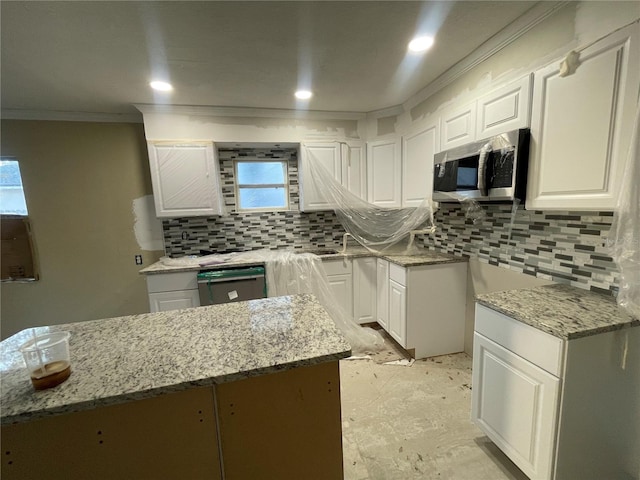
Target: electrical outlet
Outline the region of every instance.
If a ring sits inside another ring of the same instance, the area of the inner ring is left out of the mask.
[[[135,264],[137,265],[141,265],[143,264],[142,255],[138,255],[140,254],[136,255],[135,256]]]
[[[184,231],[183,231],[181,236],[182,238],[182,240],[187,240],[189,239],[189,235],[188,232]]]

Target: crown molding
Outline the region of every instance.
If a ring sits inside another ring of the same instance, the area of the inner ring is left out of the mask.
[[[541,1],[502,30],[488,40],[470,54],[404,102],[405,109],[409,110],[425,100],[494,55],[513,43],[537,25],[567,5],[571,1],[551,2]]]
[[[380,118],[397,114],[409,110],[444,88],[492,56],[496,54],[514,42],[534,27],[567,5],[571,1],[549,2],[541,1],[509,25],[492,37],[463,59],[416,93],[407,99],[403,104],[366,113],[368,118]]]
[[[175,105],[134,104],[134,106],[144,114],[154,114],[152,113],[222,117],[276,118],[287,119],[330,120],[361,120],[366,118],[366,113],[354,112],[303,110],[275,109],[239,107],[197,106]]]
[[[104,113],[82,112],[58,111],[47,111],[11,109],[2,109],[0,115],[2,119],[13,120],[29,120],[52,121],[62,121],[120,123],[143,123],[142,115],[138,113]]]
[[[401,104],[370,112],[365,115],[369,119],[376,119],[395,116],[402,114],[405,110],[403,104]]]
[[[401,114],[406,111],[410,110],[517,40],[531,29],[572,2],[567,0],[556,2],[541,1],[524,14],[484,43],[470,54],[401,104],[368,112],[345,112],[235,107],[170,105],[133,104],[143,114],[155,113],[221,117],[241,117],[322,120],[357,120],[382,118]],[[141,115],[134,113],[104,113],[3,109],[0,113],[2,119],[102,122],[129,123],[143,123]]]

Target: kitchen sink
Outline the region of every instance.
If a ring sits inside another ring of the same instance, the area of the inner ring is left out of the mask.
[[[336,249],[326,248],[308,248],[310,249],[305,249],[295,250],[295,253],[311,253],[317,255],[335,255],[339,253],[340,252]]]

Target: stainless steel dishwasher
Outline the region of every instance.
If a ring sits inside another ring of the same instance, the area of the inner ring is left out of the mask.
[[[231,268],[219,270],[201,271],[197,276],[200,301],[201,306],[241,301],[266,297],[265,269],[261,266],[255,266],[251,267],[245,267]]]

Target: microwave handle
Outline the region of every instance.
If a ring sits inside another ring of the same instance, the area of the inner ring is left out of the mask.
[[[478,174],[478,180],[477,187],[480,192],[481,196],[488,196],[487,177],[487,171],[488,173],[487,164],[489,154],[492,150],[491,144],[487,144],[481,148],[479,153]]]

